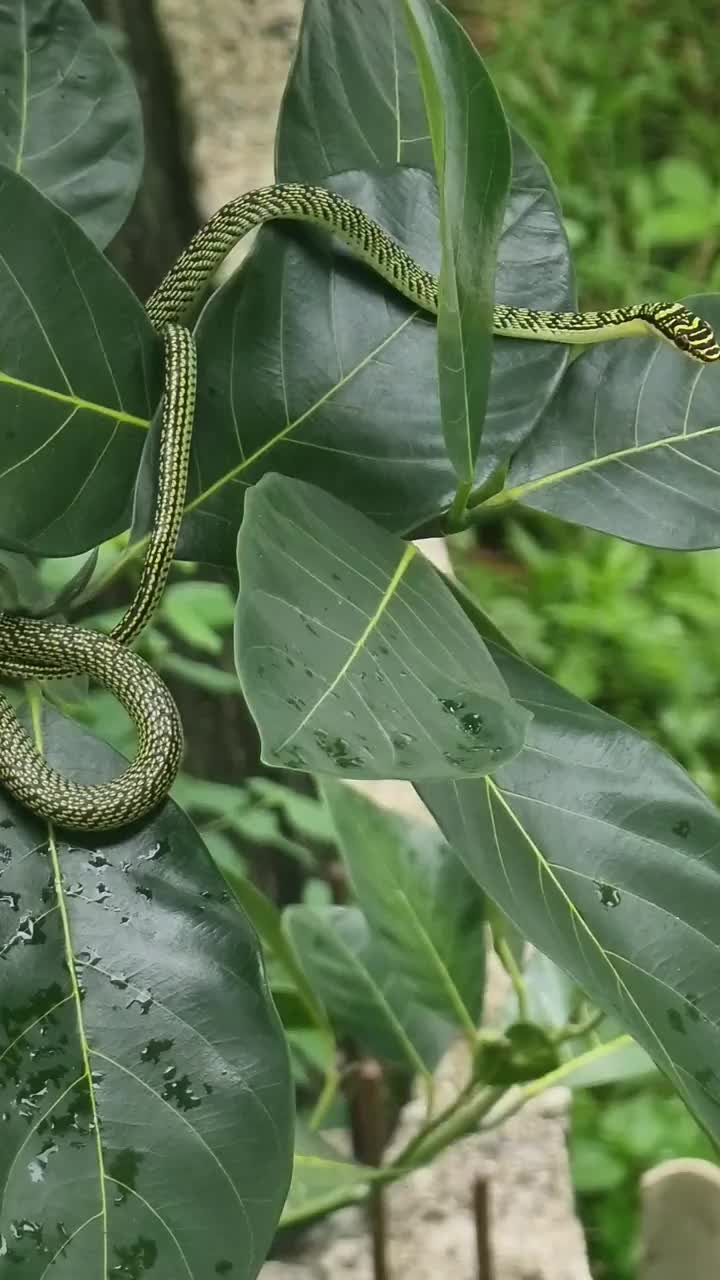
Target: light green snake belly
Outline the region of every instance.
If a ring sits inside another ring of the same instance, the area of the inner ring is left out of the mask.
[[[147,814],[166,797],[180,766],[183,745],[182,724],[169,691],[153,670],[127,647],[150,621],[163,590],[174,553],[185,501],[195,399],[196,359],[193,337],[184,323],[218,266],[242,237],[259,225],[274,220],[300,221],[329,231],[407,300],[433,315],[438,311],[438,279],[415,262],[379,225],[345,199],[322,188],[287,183],[249,193],[223,207],[200,229],[146,305],[150,321],[164,339],[166,365],[159,468],[154,513],[140,583],[126,614],[108,636],[64,624],[0,614],[0,676],[17,679],[45,679],[83,672],[116,695],[134,720],[139,737],[136,758],[120,776],[109,783],[86,785],[71,782],[48,766],[7,700],[0,695],[0,783],[21,803],[48,821],[73,829],[105,829],[124,825]],[[501,305],[493,309],[493,331],[497,336],[567,343],[591,343],[629,336],[657,334],[694,359],[707,363],[720,358],[720,350],[707,323],[678,303],[647,303],[610,311],[563,314]]]

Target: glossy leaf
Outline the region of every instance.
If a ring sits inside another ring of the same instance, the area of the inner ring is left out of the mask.
[[[129,523],[133,485],[149,422],[161,395],[162,353],[140,303],[74,222],[16,173],[0,168],[0,543],[4,534],[28,544],[38,554],[60,556],[77,554],[122,531]]]
[[[201,316],[196,337],[202,370],[196,419],[205,427],[196,433],[190,509],[182,527],[181,555],[224,564],[231,563],[247,488],[271,470],[317,483],[344,500],[352,501],[381,525],[403,531],[430,519],[451,502],[456,482],[441,433],[438,388],[435,320],[416,311],[370,270],[337,253],[327,233],[297,234],[278,225],[261,230],[256,246],[238,275],[215,294]],[[436,266],[437,218],[436,199],[429,175],[417,171],[396,171],[375,178],[351,171],[327,183],[378,220],[424,264]]]
[[[418,528],[447,510],[456,484],[442,436],[437,376],[437,335],[433,318],[417,313],[373,273],[335,250],[330,236],[277,225],[263,229],[241,271],[215,295],[200,317],[198,340],[202,368],[191,498],[179,548],[184,557],[232,565],[244,493],[268,470],[304,478],[349,501],[385,527],[402,532]],[[323,183],[354,201],[389,230],[423,265],[437,272],[441,263],[438,206],[423,100],[401,6],[380,0],[308,0],[276,140],[278,180]],[[563,310],[574,305],[571,263],[555,195],[544,166],[519,136],[514,134],[512,186],[498,256],[495,296],[497,301]],[[567,347],[499,338],[494,344],[490,399],[476,477],[482,483],[528,435],[566,367]]]
[[[567,972],[596,1005],[613,1014],[664,1071],[711,1133],[720,1136],[720,1000],[716,978],[720,952],[720,928],[715,903],[720,886],[720,814],[677,765],[634,731],[575,697],[491,642],[490,648],[514,696],[535,713],[523,752],[489,780],[421,786],[419,792],[473,875],[529,939]]]
[[[409,544],[375,526],[362,515],[314,487],[269,474],[249,494],[238,546],[240,581],[236,631],[236,663],[247,702],[260,730],[263,761],[289,768],[367,778],[441,778],[483,773],[517,753],[524,738],[527,715],[511,702],[481,640],[429,563]]]
[[[409,984],[390,966],[382,943],[374,937],[361,911],[353,907],[299,905],[288,908],[284,915],[284,925],[310,981],[325,1006],[338,1033],[352,1037],[362,1049],[386,1061],[402,1065],[414,1074],[429,1076],[454,1037],[453,1026],[416,1002]]]
[[[720,413],[718,409],[720,370],[714,365],[702,365],[677,352],[662,340],[636,339],[599,345],[575,361],[531,438],[513,459],[504,493],[489,501],[488,508],[512,501],[642,544],[680,550],[720,546]],[[688,298],[687,304],[720,330],[720,296]]]
[[[0,0],[0,163],[21,174],[69,213],[100,248],[104,248],[123,224],[133,202],[142,172],[143,144],[141,105],[131,76],[106,43],[81,0]]]
[[[471,489],[488,400],[496,255],[511,176],[510,138],[504,114],[491,80],[468,35],[458,21],[436,0],[403,0],[423,91],[439,190],[441,258],[437,331],[440,399],[445,442],[460,483]]]
[[[484,896],[454,853],[428,822],[413,822],[378,806],[362,793],[344,784],[325,782],[323,792],[337,831],[340,849],[349,871],[354,895],[376,937],[382,941],[392,971],[406,979],[417,1000],[472,1035],[479,1020],[483,1001],[485,959]]]
[[[0,1111],[3,1137],[0,1146],[0,1276],[21,1280],[145,1274],[164,1280],[230,1274],[251,1280],[260,1268],[278,1220],[290,1174],[292,1107],[286,1047],[263,974],[256,938],[239,909],[233,907],[192,826],[173,805],[122,836],[56,842],[45,827],[3,801],[0,858],[0,952],[3,978],[0,999]],[[44,719],[44,747],[52,762],[79,780],[98,781],[117,773],[120,762],[114,751],[50,712]]]

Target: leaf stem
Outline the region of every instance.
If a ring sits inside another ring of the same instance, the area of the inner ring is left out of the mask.
[[[515,1090],[509,1092],[503,1105],[495,1109],[481,1127],[481,1131],[485,1132],[497,1127],[519,1111],[529,1101],[553,1086],[561,1083],[569,1076],[583,1067],[591,1065],[621,1048],[634,1044],[631,1036],[623,1034],[571,1059],[544,1075]]]
[[[495,940],[495,950],[510,979],[518,1004],[518,1020],[525,1022],[529,1021],[529,1014],[526,985],[521,971],[516,961],[511,948],[505,938],[500,937]]]
[[[591,1034],[601,1024],[605,1017],[604,1010],[595,1010],[582,1021],[574,1024],[569,1024],[555,1033],[552,1038],[555,1044],[560,1044],[575,1039],[583,1038]]]
[[[325,1075],[323,1086],[310,1118],[309,1126],[312,1131],[317,1131],[321,1126],[330,1108],[335,1100],[341,1079],[340,1073],[335,1069],[330,1069]]]
[[[472,491],[472,481],[460,485],[457,490],[450,509],[446,517],[447,532],[456,532],[464,529],[467,518],[467,503]]]

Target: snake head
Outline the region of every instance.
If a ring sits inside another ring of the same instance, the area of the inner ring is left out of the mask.
[[[720,349],[712,329],[706,321],[679,303],[658,304],[651,303],[642,305],[641,311],[643,319],[664,338],[681,351],[699,362],[710,363],[720,360]]]

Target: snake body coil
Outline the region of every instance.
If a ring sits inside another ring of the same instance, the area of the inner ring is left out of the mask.
[[[257,226],[272,220],[301,221],[331,232],[361,260],[411,302],[434,315],[438,310],[438,279],[424,269],[374,221],[343,198],[326,189],[288,183],[255,191],[225,205],[199,230],[147,304],[148,317],[165,342],[165,378],[158,477],[153,520],[139,586],[123,618],[108,636],[59,623],[0,614],[0,677],[40,680],[83,672],[114,693],[132,716],[138,731],[139,746],[135,760],[118,778],[108,783],[87,785],[71,782],[48,766],[5,698],[0,695],[0,781],[14,797],[37,814],[61,826],[77,829],[102,829],[124,825],[151,811],[168,793],[180,764],[183,742],[180,718],[164,683],[145,662],[126,648],[152,619],[173,558],[185,500],[195,401],[196,361],[194,339],[183,323],[218,266],[240,239]],[[497,336],[567,343],[591,343],[629,336],[657,334],[694,359],[707,363],[720,359],[720,349],[708,324],[678,303],[648,303],[605,312],[559,313],[496,305],[493,314],[493,331]]]
[[[166,369],[156,503],[139,585],[124,616],[108,635],[58,623],[0,614],[0,675],[15,679],[44,679],[86,674],[113,693],[132,717],[138,736],[138,751],[132,764],[110,783],[88,785],[72,782],[49,767],[16,715],[11,703],[0,694],[0,782],[15,798],[38,815],[70,829],[105,829],[127,824],[149,812],[167,795],[181,763],[183,744],[182,724],[170,692],[150,666],[126,647],[141,632],[153,614],[165,584],[174,553],[184,505],[196,390],[196,352],[191,333],[182,326],[167,324],[163,330]]]

